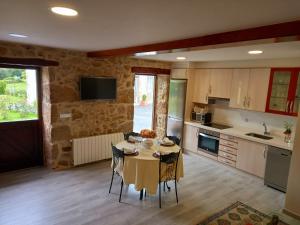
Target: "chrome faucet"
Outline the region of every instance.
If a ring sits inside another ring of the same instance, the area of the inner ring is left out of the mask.
[[[264,121],[262,125],[263,125],[265,129],[264,134],[265,135],[270,135],[270,132],[268,132],[266,123]]]

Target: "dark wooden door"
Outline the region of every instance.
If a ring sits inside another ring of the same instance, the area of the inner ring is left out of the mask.
[[[43,163],[42,156],[40,135],[39,126],[39,120],[30,120],[28,121],[12,122],[4,123],[0,123],[0,172],[12,170],[25,168],[44,164]]]
[[[41,117],[41,106],[40,73],[38,68],[18,67],[0,67],[0,172],[8,171],[42,165],[43,163]]]

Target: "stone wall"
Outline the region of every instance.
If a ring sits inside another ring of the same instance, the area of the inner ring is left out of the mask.
[[[168,89],[169,91],[170,77],[168,76],[163,75],[159,75],[157,76],[156,95],[156,101],[155,110],[156,108],[155,117],[155,129],[158,137],[163,138],[166,134],[166,127],[168,108],[168,93],[169,95]]]
[[[72,152],[70,139],[117,132],[124,132],[131,131],[133,126],[133,116],[134,74],[131,73],[131,67],[136,66],[164,68],[168,69],[171,65],[169,63],[154,61],[141,60],[128,57],[119,57],[104,59],[96,59],[88,58],[84,52],[74,51],[44,47],[18,44],[5,42],[0,42],[0,56],[7,57],[16,57],[41,58],[58,61],[60,64],[56,67],[43,68],[42,73],[42,88],[43,92],[42,103],[44,127],[44,149],[45,161],[48,166],[54,168],[64,168],[72,166]],[[81,76],[108,76],[117,78],[117,99],[114,101],[80,101],[79,92],[79,80]],[[161,135],[164,133],[165,120],[167,107],[166,100],[168,89],[168,78],[159,76],[157,84],[158,85],[156,125],[157,132]],[[71,113],[73,117],[65,119],[60,118],[60,113]]]

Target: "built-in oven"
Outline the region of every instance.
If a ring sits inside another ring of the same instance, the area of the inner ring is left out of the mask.
[[[204,129],[200,128],[198,132],[198,150],[200,150],[213,155],[216,156],[218,155],[219,146],[220,134],[219,132]]]

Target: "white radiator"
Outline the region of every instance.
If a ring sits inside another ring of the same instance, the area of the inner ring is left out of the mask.
[[[125,139],[123,133],[112,133],[114,134],[110,134],[95,136],[73,139],[73,152],[74,166],[83,164],[97,161],[111,158],[112,154],[111,143],[117,143]]]

